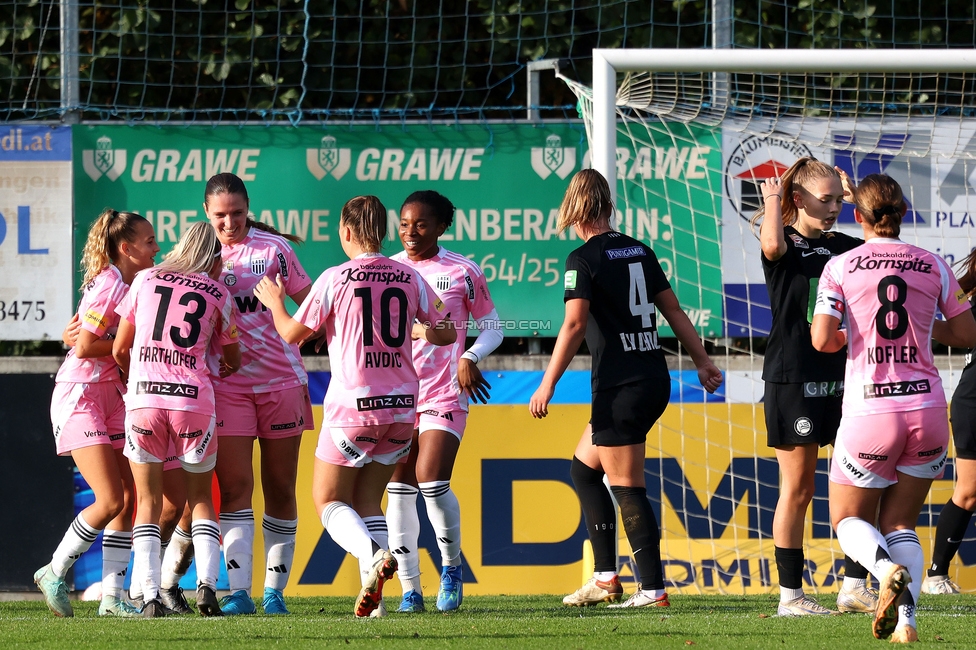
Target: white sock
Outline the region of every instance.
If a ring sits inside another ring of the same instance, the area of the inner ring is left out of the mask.
[[[52,556],[51,567],[54,574],[63,579],[69,569],[83,553],[88,550],[101,531],[90,526],[83,517],[83,513],[79,513],[72,522]]]
[[[227,568],[229,587],[231,592],[243,590],[250,594],[252,577],[253,547],[255,529],[253,510],[248,509],[220,514],[220,530],[222,534],[224,555]]]
[[[132,533],[128,531],[105,530],[103,534],[102,551],[102,577],[101,586],[103,599],[107,596],[121,598],[124,581],[131,557],[132,545]]]
[[[133,574],[140,577],[142,582],[142,595],[146,602],[159,597],[159,585],[160,563],[159,555],[161,543],[159,526],[154,524],[135,525],[132,532],[132,544],[134,555],[134,565]]]
[[[458,500],[450,487],[450,480],[419,483],[420,490],[424,497],[429,518],[435,533],[442,558],[442,566],[460,566],[461,540],[460,511]]]
[[[363,521],[367,528],[371,537],[381,549],[389,550],[389,533],[386,518],[381,515],[375,516],[364,517]]]
[[[364,563],[368,563],[371,569],[371,561],[374,554],[373,547],[375,543],[369,533],[368,529],[356,511],[346,503],[334,501],[326,504],[322,512],[321,520],[323,525],[335,542],[359,561],[361,574],[363,569]]]
[[[181,578],[187,571],[194,556],[194,548],[191,534],[177,526],[163,555],[161,567],[161,588],[168,589],[178,586]]]
[[[282,520],[264,514],[262,527],[266,559],[266,572],[265,587],[283,591],[287,584],[294,557],[298,519]]]
[[[780,585],[780,603],[786,603],[801,598],[805,595],[803,588],[787,588]]]
[[[843,580],[842,587],[842,591],[851,591],[862,588],[866,587],[866,579],[862,578],[851,578],[845,576]]]
[[[617,573],[612,571],[605,572],[594,572],[593,577],[597,580],[603,582],[607,582],[611,580],[618,575]]]
[[[419,489],[408,484],[400,483],[389,483],[387,487],[388,499],[386,515],[388,527],[389,550],[396,556],[398,563],[398,574],[403,592],[414,591],[421,592],[418,544],[420,529],[420,522],[417,510],[416,502]]]
[[[917,627],[915,617],[916,605],[920,596],[924,565],[924,555],[916,532],[912,530],[898,530],[885,535],[892,561],[907,568],[912,580],[907,589],[898,602],[899,626],[908,625],[912,627]]]
[[[197,565],[197,587],[204,585],[215,588],[219,574],[220,548],[220,526],[214,521],[202,519],[193,521],[191,525],[192,545]]]
[[[892,563],[886,541],[875,526],[862,519],[854,517],[848,517],[839,522],[836,528],[837,538],[843,551],[850,557],[869,570],[879,581],[883,579]]]

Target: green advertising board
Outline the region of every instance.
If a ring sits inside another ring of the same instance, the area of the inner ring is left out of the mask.
[[[346,125],[341,127],[84,125],[74,127],[75,251],[79,261],[89,225],[105,206],[138,212],[152,221],[163,253],[170,250],[187,224],[206,218],[202,206],[206,180],[215,173],[231,171],[246,181],[253,218],[305,239],[295,250],[311,277],[346,260],[337,240],[339,214],[346,200],[364,194],[377,195],[388,209],[390,230],[384,252],[391,255],[401,250],[396,228],[402,201],[413,191],[432,188],[450,198],[457,208],[454,224],[441,239],[442,246],[474,259],[484,271],[507,336],[556,336],[563,318],[562,279],[565,257],[582,242],[573,233],[556,231],[559,206],[571,175],[582,168],[587,143],[582,123],[506,124],[483,123],[474,125]],[[721,270],[710,274],[697,258],[719,259],[717,230],[718,199],[706,191],[719,185],[714,178],[685,179],[683,169],[663,179],[646,178],[647,193],[621,190],[620,229],[650,244],[658,254],[685,308],[712,315],[701,332],[710,337],[722,332]],[[719,133],[698,129],[695,140],[715,143],[704,155],[703,170],[721,169]],[[649,203],[656,196],[665,197],[675,183],[695,201]],[[648,138],[656,147],[675,148],[673,134],[652,130]],[[708,241],[689,241],[684,234],[709,231]]]

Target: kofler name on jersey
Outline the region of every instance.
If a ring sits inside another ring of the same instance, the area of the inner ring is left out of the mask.
[[[626,352],[637,351],[641,352],[655,350],[659,349],[658,335],[656,330],[651,331],[632,333],[620,333],[623,350]]]
[[[918,347],[911,345],[901,346],[885,345],[887,346],[867,347],[867,352],[869,363],[875,364],[896,363],[918,363]]]

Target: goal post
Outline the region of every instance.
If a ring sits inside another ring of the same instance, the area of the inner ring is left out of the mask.
[[[699,593],[764,593],[777,588],[771,525],[779,491],[779,471],[773,450],[766,446],[761,370],[771,317],[756,232],[749,220],[761,203],[760,182],[783,173],[800,157],[811,156],[844,170],[855,182],[871,173],[888,173],[903,187],[909,207],[902,225],[902,239],[942,255],[950,264],[961,261],[976,245],[976,50],[893,50],[594,49],[592,88],[560,75],[577,96],[589,146],[583,162],[606,176],[617,207],[616,228],[653,247],[685,311],[703,338],[719,344],[715,357],[727,377],[720,396],[703,396],[687,356],[669,357],[677,376],[669,409],[647,436],[647,494],[660,514],[662,554],[669,589]],[[805,526],[806,590],[836,592],[844,556],[832,534],[826,492],[830,448],[824,448],[817,463],[816,494]],[[924,547],[929,545],[940,509],[952,494],[953,464],[949,463],[945,480],[935,482],[918,525]],[[976,526],[972,527],[950,574],[961,585],[976,585],[976,581]],[[936,359],[949,395],[965,364],[960,350]],[[861,237],[851,206],[844,206],[836,229]],[[626,540],[621,539],[621,556],[627,556]]]

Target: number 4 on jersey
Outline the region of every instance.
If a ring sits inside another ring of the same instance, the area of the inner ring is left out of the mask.
[[[620,335],[624,351],[628,352],[634,350],[644,351],[655,350],[659,348],[657,336],[655,317],[656,312],[654,303],[648,298],[643,267],[640,263],[632,263],[628,265],[629,271],[629,278],[628,301],[631,314],[641,319],[641,330],[651,330],[633,333],[621,332]]]

